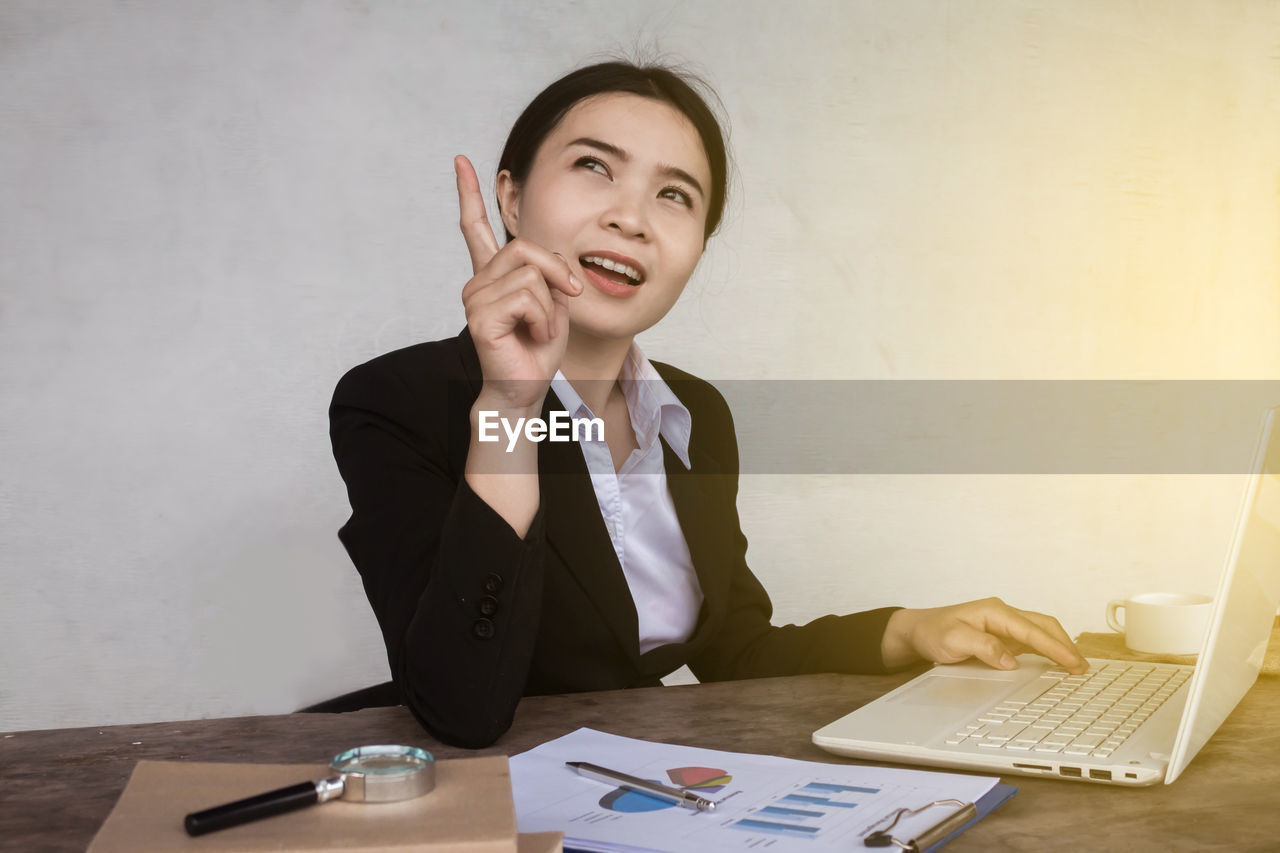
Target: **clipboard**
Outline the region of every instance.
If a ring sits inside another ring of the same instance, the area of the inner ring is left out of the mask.
[[[863,840],[866,848],[891,848],[912,853],[931,853],[938,850],[1009,800],[1017,791],[1016,785],[998,784],[974,803],[964,803],[958,800],[947,800],[924,804],[916,809],[900,809],[895,815],[892,822],[884,828],[868,834]],[[939,819],[914,838],[904,840],[893,836],[890,831],[901,817],[917,814],[934,807],[944,810]]]
[[[974,804],[973,815],[949,822],[942,837],[917,846],[921,851],[936,847],[997,808],[1017,790],[997,778],[889,767],[825,763],[638,740],[584,728],[540,745],[511,759],[511,776],[520,828],[527,830],[566,830],[565,849],[612,851],[633,850],[706,852],[710,847],[796,849],[842,853],[866,849],[862,842],[871,832],[887,827],[901,805],[913,808],[948,799]],[[664,784],[669,781],[715,800],[715,811],[695,812],[629,792],[624,788],[582,778],[564,763],[591,757],[625,773]],[[951,814],[955,808],[915,814],[896,823],[897,836],[909,841]],[[890,841],[889,853],[902,849]]]
[[[946,826],[951,817],[957,814],[957,810],[950,811],[919,838],[902,841],[897,839],[888,845],[893,851],[905,849],[917,853],[934,853],[969,829],[1014,796],[1019,789],[1015,786],[1001,783],[995,786],[975,803],[971,804],[974,808],[972,815],[961,822],[959,826],[951,827]],[[942,832],[942,837],[930,840],[925,837],[935,830]],[[584,853],[580,849],[566,846],[563,853]],[[923,838],[929,846],[922,850],[914,844]]]

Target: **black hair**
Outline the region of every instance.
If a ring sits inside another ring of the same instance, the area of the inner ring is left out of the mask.
[[[669,104],[689,119],[699,135],[710,167],[711,176],[703,242],[715,232],[722,218],[726,196],[728,159],[724,135],[718,120],[695,86],[715,95],[710,86],[692,74],[657,64],[638,65],[624,61],[616,60],[592,65],[571,72],[548,86],[531,101],[513,125],[498,164],[498,171],[507,170],[518,187],[526,180],[540,145],[574,105],[591,96],[614,92],[636,94]],[[509,242],[514,236],[507,230],[506,238]]]

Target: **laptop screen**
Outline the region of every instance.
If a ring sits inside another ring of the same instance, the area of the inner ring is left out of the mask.
[[[1214,606],[1214,610],[1191,684],[1187,705],[1177,735],[1165,780],[1166,784],[1173,782],[1253,685],[1263,661],[1280,600],[1280,423],[1280,406],[1266,413]]]

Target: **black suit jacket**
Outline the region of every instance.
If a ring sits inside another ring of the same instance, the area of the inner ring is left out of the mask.
[[[412,346],[374,359],[349,371],[337,386],[330,411],[332,448],[347,489],[353,514],[338,534],[358,570],[384,636],[393,677],[408,707],[433,736],[448,743],[485,747],[507,730],[521,695],[651,686],[686,662],[701,681],[827,671],[883,672],[879,641],[893,608],[822,618],[803,626],[772,626],[770,598],[745,563],[746,546],[736,510],[738,455],[732,419],[723,398],[710,384],[658,362],[655,368],[693,415],[688,472],[663,442],[668,483],[705,600],[691,639],[640,653],[635,605],[604,525],[579,445],[544,441],[539,447],[541,505],[524,539],[470,489],[463,476],[470,435],[470,412],[483,380],[473,341],[466,330],[455,338]],[[564,408],[551,391],[543,413]]]

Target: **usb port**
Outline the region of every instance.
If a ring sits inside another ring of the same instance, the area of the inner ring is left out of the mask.
[[[1073,777],[1082,777],[1082,768],[1065,766],[1059,766],[1059,775]]]
[[[1090,769],[1089,773],[1090,779],[1111,780],[1112,778],[1112,774],[1110,770],[1096,769]]]

